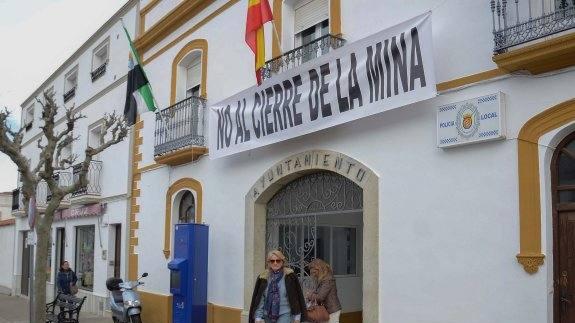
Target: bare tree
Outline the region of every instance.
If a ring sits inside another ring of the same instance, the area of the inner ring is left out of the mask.
[[[99,147],[87,147],[84,152],[83,161],[79,162],[79,171],[77,179],[65,185],[54,178],[58,171],[69,169],[77,163],[78,155],[63,156],[64,149],[78,138],[73,136],[73,132],[76,122],[84,116],[74,111],[73,107],[65,110],[65,126],[58,131],[55,122],[59,107],[55,104],[53,94],[44,93],[42,100],[37,99],[42,108],[41,121],[42,137],[36,142],[39,150],[39,160],[36,165],[32,165],[22,151],[24,134],[24,127],[18,130],[12,129],[9,123],[11,113],[6,109],[0,112],[0,151],[10,157],[17,167],[20,176],[24,207],[27,214],[30,199],[36,196],[36,191],[40,181],[45,181],[51,194],[51,198],[42,215],[38,214],[34,226],[37,238],[36,247],[33,292],[34,296],[33,313],[36,322],[45,322],[46,286],[47,273],[44,264],[48,256],[48,246],[54,215],[64,197],[84,187],[88,184],[87,174],[93,157],[111,146],[120,142],[127,136],[128,126],[123,116],[115,113],[104,115],[103,129],[100,133]]]

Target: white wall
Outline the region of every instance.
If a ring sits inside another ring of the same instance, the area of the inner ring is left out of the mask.
[[[15,229],[15,225],[8,225],[6,226],[0,226],[0,246],[4,246],[0,250],[0,259],[3,259],[0,262],[0,293],[6,294],[10,294],[14,293],[13,278],[12,274],[14,266],[14,261],[13,263],[14,255],[14,251],[13,244],[14,246]]]

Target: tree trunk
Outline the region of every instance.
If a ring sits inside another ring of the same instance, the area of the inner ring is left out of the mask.
[[[37,222],[35,226],[37,239],[36,244],[36,248],[34,274],[34,282],[33,287],[34,299],[33,310],[35,319],[37,323],[46,322],[46,298],[47,264],[49,245],[52,223],[55,210],[60,203],[61,199],[56,198],[51,201],[46,210],[43,217],[37,216]]]

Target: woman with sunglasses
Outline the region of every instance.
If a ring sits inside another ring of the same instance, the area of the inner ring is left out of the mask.
[[[301,286],[297,276],[293,270],[285,267],[285,257],[281,251],[273,250],[267,254],[267,270],[258,276],[252,297],[249,315],[249,323],[299,323],[305,319],[306,307]]]

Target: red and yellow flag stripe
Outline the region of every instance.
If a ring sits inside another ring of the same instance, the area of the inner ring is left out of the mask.
[[[265,46],[264,25],[265,23],[273,20],[272,12],[268,0],[248,0],[248,9],[246,23],[246,31],[245,40],[248,45],[255,55],[255,71],[258,84],[261,84],[262,78],[262,69],[265,63]]]

